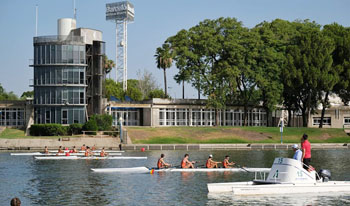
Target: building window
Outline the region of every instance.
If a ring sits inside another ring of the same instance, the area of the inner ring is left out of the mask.
[[[68,124],[68,111],[66,110],[62,110],[62,120],[61,118],[62,124]]]
[[[344,125],[350,125],[350,117],[344,117]]]
[[[323,125],[331,125],[331,117],[324,117],[323,121]],[[313,120],[313,125],[320,125],[321,121],[321,118],[319,117],[314,117]]]

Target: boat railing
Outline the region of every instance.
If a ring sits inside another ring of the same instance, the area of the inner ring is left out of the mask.
[[[267,172],[255,171],[254,173],[255,177],[254,180],[257,181],[265,181],[267,176],[266,174],[269,172]]]

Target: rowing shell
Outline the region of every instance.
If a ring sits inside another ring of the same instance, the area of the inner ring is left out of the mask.
[[[126,151],[111,150],[105,150],[105,152],[110,153],[122,153]],[[50,153],[56,153],[59,151],[57,150],[49,150]],[[100,150],[95,150],[91,152],[97,153],[99,153],[102,151]],[[81,153],[85,153],[85,151],[81,150],[77,152]],[[64,152],[70,152],[70,150],[61,150]]]
[[[164,169],[154,169],[154,172],[269,172],[271,168],[190,168],[186,169],[180,168],[168,168]],[[130,168],[92,168],[91,170],[95,172],[107,172],[105,173],[112,172],[119,172],[144,173],[148,173],[152,170],[146,167],[132,167]]]
[[[147,157],[134,157],[130,156],[126,157],[127,156],[117,157],[87,157],[69,156],[46,156],[42,157],[38,156],[33,157],[38,160],[72,160],[87,159],[98,160],[102,159],[115,160],[132,159],[147,159]]]
[[[36,153],[12,153],[9,155],[16,156],[65,156],[65,153],[51,153],[45,154],[47,153],[34,152]],[[73,156],[83,156],[86,154],[82,153],[69,153]],[[118,156],[122,154],[120,153],[112,153],[108,154],[108,156]],[[93,155],[100,155],[100,153],[96,153]]]

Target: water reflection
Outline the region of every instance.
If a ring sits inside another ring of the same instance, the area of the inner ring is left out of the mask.
[[[153,205],[250,205],[254,204],[261,205],[343,205],[350,204],[350,195],[337,196],[319,195],[311,197],[303,195],[286,197],[278,196],[237,197],[232,195],[216,196],[208,195],[207,183],[243,181],[249,181],[254,178],[254,174],[245,172],[236,173],[228,172],[165,172],[150,174],[119,174],[115,173],[107,174],[90,172],[90,168],[135,167],[140,166],[155,167],[161,153],[165,153],[167,162],[178,166],[185,153],[189,153],[191,160],[205,162],[210,153],[219,161],[230,154],[230,160],[240,165],[250,167],[270,167],[276,156],[292,157],[293,151],[241,151],[233,150],[231,151],[155,151],[142,153],[138,152],[125,152],[130,156],[148,156],[148,160],[134,160],[130,161],[124,160],[111,161],[105,160],[68,160],[36,161],[31,157],[19,157],[11,156],[7,153],[0,153],[0,203],[8,203],[12,197],[18,196],[25,205]],[[322,168],[331,170],[333,180],[350,180],[348,173],[350,169],[350,150],[312,150],[312,165],[318,169]]]
[[[208,194],[208,199],[207,206],[234,205],[256,205],[254,204],[263,205],[322,205],[350,205],[350,194],[339,194],[325,193],[305,194],[283,195],[253,196],[235,196],[229,193],[225,194]]]

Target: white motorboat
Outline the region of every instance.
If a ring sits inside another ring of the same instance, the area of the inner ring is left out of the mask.
[[[95,172],[116,172],[116,173],[120,172],[141,173],[148,173],[152,170],[155,172],[269,172],[271,168],[186,168],[188,169],[180,168],[171,168],[159,169],[155,168],[139,167],[132,167],[128,168],[92,168],[91,170]]]
[[[326,170],[321,170],[319,175],[315,170],[310,172],[304,169],[301,162],[293,159],[285,158],[276,158],[274,162],[267,178],[258,179],[256,174],[254,181],[244,182],[212,183],[207,184],[209,193],[219,193],[230,192],[236,195],[259,195],[282,194],[312,193],[339,192],[350,192],[350,181],[328,181],[331,173]]]
[[[94,156],[87,157],[73,156],[35,156],[33,157],[37,160],[79,160],[83,159],[100,160],[106,159],[109,160],[117,160],[134,159],[147,159],[147,157],[142,157],[124,156],[117,157],[113,156],[102,157]]]

